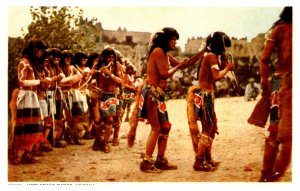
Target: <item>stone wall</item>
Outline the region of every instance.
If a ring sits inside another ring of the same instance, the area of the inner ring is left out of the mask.
[[[233,54],[235,58],[243,58],[248,57],[251,61],[253,57],[259,58],[261,54],[263,47],[265,39],[264,34],[259,34],[249,42],[246,38],[238,39],[232,39],[232,54]],[[184,54],[188,55],[192,55],[198,52],[202,44],[205,43],[206,38],[198,37],[197,38],[193,38],[189,39],[185,45],[185,49]]]
[[[150,40],[151,34],[152,33],[146,32],[127,31],[124,27],[123,31],[120,27],[117,31],[103,29],[101,23],[92,24],[91,22],[86,21],[78,28],[78,32],[82,35],[82,39],[79,43],[81,47],[81,50],[87,53],[97,52],[100,53],[104,48],[104,47],[108,45],[120,51],[126,58],[130,60],[130,62],[136,66],[139,76],[142,64],[142,60],[147,53],[147,46]]]
[[[104,37],[109,41],[115,40],[116,43],[131,44],[137,44],[146,45],[149,43],[150,39],[151,33],[146,32],[142,32],[128,31],[125,29],[123,30],[119,30],[115,31],[109,30],[104,30],[103,33]]]

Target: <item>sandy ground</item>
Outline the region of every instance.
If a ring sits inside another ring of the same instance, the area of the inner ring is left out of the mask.
[[[91,148],[94,140],[82,140],[86,144],[82,146],[69,145],[65,148],[60,149],[56,148],[51,152],[47,153],[43,157],[39,157],[39,162],[35,164],[30,164],[15,166],[8,163],[8,182],[75,182],[86,182],[90,183],[109,182],[199,182],[257,182],[260,176],[263,152],[264,139],[267,134],[266,128],[261,128],[249,125],[247,120],[256,102],[257,101],[245,102],[243,97],[236,97],[232,98],[220,98],[216,99],[215,106],[220,134],[216,136],[213,147],[212,153],[215,160],[221,162],[220,166],[216,172],[197,172],[193,170],[192,166],[194,162],[194,155],[186,117],[186,101],[183,99],[169,100],[167,104],[170,120],[172,124],[172,129],[170,133],[166,156],[170,162],[178,165],[178,170],[167,171],[157,174],[152,174],[144,173],[139,170],[140,153],[145,151],[146,140],[150,130],[150,125],[140,122],[138,127],[135,145],[131,148],[127,148],[127,142],[126,135],[129,129],[129,124],[123,122],[120,132],[120,145],[116,147],[111,146],[113,152],[106,154],[99,151],[93,151]],[[292,168],[290,167],[281,181],[291,183],[292,181]],[[158,152],[154,151],[154,159]]]

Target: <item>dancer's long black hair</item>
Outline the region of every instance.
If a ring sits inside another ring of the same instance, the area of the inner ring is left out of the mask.
[[[231,47],[231,41],[228,35],[227,36],[224,32],[216,31],[218,32],[211,33],[206,39],[206,47],[208,51],[213,53],[217,55],[221,55],[225,50],[226,47]]]
[[[291,23],[292,21],[293,14],[292,11],[292,7],[284,7],[284,8],[280,14],[279,16],[279,20],[278,20],[274,23],[270,29],[270,30],[274,28],[277,25],[284,22],[285,23]]]
[[[107,57],[108,59],[109,55],[113,54],[114,56],[114,75],[116,75],[117,67],[117,57],[116,53],[113,48],[109,47],[107,48],[106,48],[101,52],[97,65],[96,69],[99,70],[101,67],[106,65]]]
[[[37,77],[39,77],[39,73],[41,73],[43,69],[43,64],[42,66],[40,58],[36,58],[35,53],[35,49],[42,50],[42,51],[46,50],[47,46],[42,40],[38,39],[32,39],[34,40],[30,40],[30,41],[26,47],[23,50],[22,54],[24,58],[28,59],[28,60],[33,68],[34,72]]]
[[[153,35],[149,44],[148,60],[151,53],[156,47],[161,47],[164,52],[165,53],[170,50],[169,43],[170,39],[174,37],[178,40],[179,39],[179,35],[176,29],[170,27],[166,27],[162,29],[162,30],[155,33]]]

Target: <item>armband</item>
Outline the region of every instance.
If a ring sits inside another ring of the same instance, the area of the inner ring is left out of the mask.
[[[210,67],[216,70],[220,70],[219,66],[216,64],[215,64]]]
[[[65,83],[71,80],[72,80],[72,76],[68,76],[70,77],[64,77],[61,81],[61,83]]]
[[[96,83],[96,79],[92,79],[91,84],[92,84]]]
[[[58,74],[63,78],[65,77],[65,74],[63,73]]]
[[[270,41],[275,42],[275,40],[271,38],[269,38],[265,41]]]
[[[40,84],[40,80],[24,80],[23,82],[23,86],[35,86]]]

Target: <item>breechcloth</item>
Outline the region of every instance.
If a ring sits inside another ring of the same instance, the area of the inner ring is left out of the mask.
[[[170,129],[171,125],[171,124],[169,121],[169,119],[166,104],[166,95],[164,91],[161,88],[152,86],[148,84],[144,84],[144,85],[142,88],[140,99],[138,101],[138,106],[139,104],[138,111],[138,117],[140,118],[144,118],[148,119],[147,113],[146,108],[147,110],[147,106],[144,104],[146,97],[149,97],[152,101],[157,107],[159,121],[161,125],[163,128],[165,127],[169,129]]]
[[[282,77],[281,79],[281,77],[277,75],[273,75],[272,77],[271,86],[271,98],[270,115],[270,124],[268,130],[268,131],[272,132],[276,132],[278,131],[279,117],[278,96],[278,92],[281,86]]]
[[[216,115],[214,109],[214,96],[212,92],[208,92],[200,89],[196,89],[194,92],[194,110],[195,118],[196,120],[200,120],[202,125],[202,134],[205,134],[213,139],[214,139],[215,135],[217,132],[218,127],[217,126],[217,120]]]
[[[113,92],[104,92],[100,100],[100,112],[102,117],[105,118],[109,116],[114,116],[116,115],[116,111],[118,103],[118,99],[116,98],[116,94]]]

